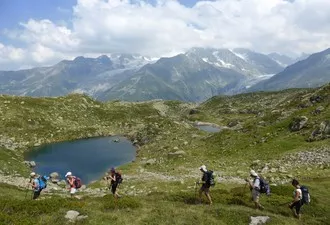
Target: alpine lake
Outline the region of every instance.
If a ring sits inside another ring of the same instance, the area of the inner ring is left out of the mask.
[[[62,142],[44,145],[37,147],[26,153],[25,160],[37,162],[33,171],[41,175],[48,175],[53,172],[58,172],[60,175],[60,179],[64,179],[65,174],[70,170],[73,174],[73,175],[81,178],[83,183],[87,184],[92,181],[100,179],[109,168],[119,166],[134,161],[136,154],[136,149],[129,140],[121,136],[113,136],[111,137],[101,137]]]

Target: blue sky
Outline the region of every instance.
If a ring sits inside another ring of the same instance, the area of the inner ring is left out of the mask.
[[[0,29],[9,29],[18,26],[19,22],[25,21],[31,18],[38,19],[49,19],[53,21],[58,21],[62,20],[67,21],[71,17],[72,13],[72,7],[76,4],[77,0],[0,0]],[[194,5],[198,0],[179,0],[180,3],[190,7]]]
[[[7,30],[15,29],[19,28],[21,22],[25,22],[32,18],[36,20],[48,19],[56,23],[64,23],[70,27],[70,22],[72,15],[72,9],[75,4],[76,6],[77,0],[0,0],[0,41],[5,44],[13,44],[20,45],[20,43],[9,39],[4,36],[6,35],[1,35],[4,30],[9,29]],[[194,6],[198,0],[179,0],[180,3],[188,7]],[[154,0],[147,0],[150,2],[154,2]]]

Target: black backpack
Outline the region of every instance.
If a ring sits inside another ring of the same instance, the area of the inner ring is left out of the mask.
[[[259,179],[260,183],[260,193],[265,193],[266,195],[270,195],[270,188],[269,184],[264,178],[260,177],[256,179]]]
[[[207,173],[207,179],[206,183],[210,184],[210,186],[215,186],[215,178],[213,174],[213,171],[211,170],[209,170],[205,173]]]
[[[308,188],[305,186],[301,186],[300,188],[302,192],[302,198],[301,200],[303,204],[310,204],[310,196]]]
[[[118,172],[115,173],[116,178],[116,182],[119,184],[122,183],[123,179],[120,173]]]

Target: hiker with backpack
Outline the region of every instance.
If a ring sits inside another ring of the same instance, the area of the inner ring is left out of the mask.
[[[301,218],[300,210],[303,205],[305,204],[309,204],[310,202],[310,198],[308,188],[305,186],[300,186],[300,185],[298,181],[299,180],[293,179],[291,185],[295,188],[294,193],[293,201],[289,204],[289,207],[292,211],[295,217],[299,219]]]
[[[40,195],[41,191],[47,187],[47,180],[50,178],[46,176],[40,176],[38,175],[34,172],[33,171],[30,175],[30,182],[32,186],[33,191],[33,195],[32,199],[34,200],[38,198]]]
[[[210,188],[212,185],[213,187],[215,183],[214,182],[213,171],[208,171],[205,165],[202,165],[199,169],[203,174],[201,180],[201,182],[197,182],[197,184],[202,184],[202,185],[199,191],[199,200],[201,203],[202,197],[202,196],[203,191],[208,200],[210,205],[212,205],[212,200],[210,194]]]
[[[72,175],[72,172],[67,172],[65,176],[66,178],[67,183],[69,184],[70,188],[69,187],[71,197],[75,196],[73,195],[77,192],[77,188],[78,190],[82,185],[81,186],[81,182],[80,178],[77,177]]]
[[[117,188],[118,188],[119,184],[121,184],[123,179],[122,178],[121,173],[115,170],[115,168],[111,168],[109,175],[106,178],[106,179],[111,181],[111,183],[110,181],[111,191],[115,198],[116,199],[121,196],[119,196]]]
[[[256,207],[254,208],[263,210],[264,208],[259,202],[260,195],[261,191],[261,180],[257,173],[253,170],[251,170],[250,173],[250,175],[253,179],[253,181],[248,180],[250,179],[245,179],[245,180],[249,185],[251,191],[252,199]]]

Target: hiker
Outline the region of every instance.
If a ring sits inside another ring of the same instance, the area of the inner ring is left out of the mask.
[[[251,191],[252,197],[253,202],[254,202],[256,210],[257,209],[264,209],[264,207],[259,203],[260,191],[260,179],[257,173],[253,170],[251,170],[250,173],[250,175],[253,179],[253,181],[248,180],[250,179],[245,179],[245,180],[249,185]]]
[[[32,186],[33,191],[33,195],[32,199],[34,200],[38,198],[39,197],[42,190],[42,189],[39,188],[39,182],[38,175],[34,172],[33,171],[30,175],[30,182]]]
[[[302,195],[302,191],[300,186],[298,180],[294,179],[292,181],[292,186],[295,187],[294,195],[294,199],[293,199],[292,203],[289,204],[289,207],[292,211],[295,217],[299,219],[301,218],[300,210],[302,206],[305,203],[302,200],[303,196]]]
[[[208,171],[205,165],[202,165],[199,169],[203,174],[202,179],[201,177],[201,182],[197,182],[197,184],[202,184],[202,185],[199,191],[199,199],[201,203],[202,197],[202,193],[204,192],[208,200],[210,205],[212,205],[212,202],[210,194],[210,185],[211,187],[210,177],[208,173]]]
[[[110,184],[111,186],[111,191],[115,198],[116,199],[120,197],[119,193],[118,195],[118,191],[117,189],[119,184],[122,182],[122,178],[120,173],[115,170],[115,168],[111,168],[111,170],[109,170],[109,174],[106,178],[108,181],[110,178],[111,182]]]
[[[75,182],[75,176],[72,175],[72,172],[67,172],[65,176],[66,178],[67,183],[70,185],[70,189],[69,187],[71,197],[75,196],[74,195],[77,191],[76,185]]]

